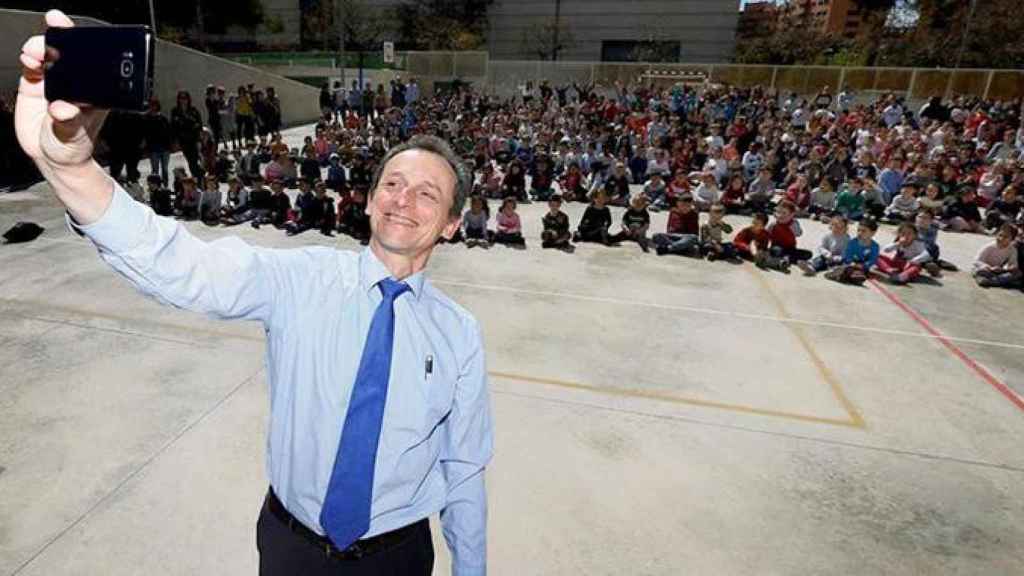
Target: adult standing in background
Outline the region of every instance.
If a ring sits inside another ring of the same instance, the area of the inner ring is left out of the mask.
[[[255,140],[255,116],[253,108],[251,96],[248,89],[244,86],[239,86],[237,90],[237,96],[235,113],[237,126],[243,141]]]
[[[211,84],[207,86],[205,98],[205,105],[207,116],[207,125],[211,131],[216,147],[223,139],[223,129],[220,114],[220,109],[222,100],[214,85]]]
[[[484,470],[492,455],[493,439],[485,359],[480,328],[474,318],[433,286],[423,273],[437,242],[454,234],[473,178],[444,141],[427,136],[390,149],[377,171],[366,210],[373,233],[369,246],[359,254],[321,246],[282,250],[254,247],[233,236],[206,243],[192,235],[181,222],[155,215],[149,206],[133,201],[92,159],[94,142],[106,112],[45,99],[43,67],[46,53],[44,36],[34,36],[24,46],[15,124],[19,143],[44,174],[67,211],[67,225],[93,242],[106,262],[142,292],[168,304],[223,319],[261,321],[267,338],[267,370],[271,400],[266,462],[271,481],[256,528],[261,575],[396,574],[414,576],[431,574],[434,560],[428,517],[439,511],[455,576],[486,574],[486,502]],[[74,26],[62,12],[50,10],[46,17],[48,26]],[[308,313],[311,300],[319,303],[315,314]]]
[[[170,123],[166,116],[162,114],[160,99],[154,98],[150,102],[148,110],[144,118],[144,138],[150,162],[151,173],[161,176],[164,183],[170,183],[169,163],[171,143],[171,128]]]
[[[266,101],[269,111],[268,119],[269,123],[268,128],[270,134],[280,134],[283,120],[282,113],[282,105],[280,99],[276,93],[276,89],[272,86],[267,86]]]
[[[200,113],[192,104],[191,95],[186,91],[182,90],[178,92],[176,105],[171,114],[171,127],[174,140],[185,157],[189,167],[190,174],[198,180],[202,178],[202,172],[199,162],[199,142],[200,134],[203,124]]]

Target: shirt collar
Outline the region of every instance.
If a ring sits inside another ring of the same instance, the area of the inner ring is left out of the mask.
[[[368,245],[360,254],[359,269],[359,277],[360,286],[364,293],[368,293],[372,290],[375,290],[378,283],[386,278],[391,278],[391,274]],[[409,286],[413,296],[417,301],[421,299],[425,281],[425,275],[422,270],[402,280]]]

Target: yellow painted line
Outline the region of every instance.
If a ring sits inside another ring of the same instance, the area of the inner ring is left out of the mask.
[[[844,420],[714,401],[680,396],[657,391],[598,385],[495,371],[490,371],[489,375],[497,378],[548,385],[624,397],[644,398],[677,404],[697,406],[739,413],[772,417],[796,421],[827,424],[857,428],[864,428],[864,422],[857,411],[847,398],[827,367],[815,352],[797,326],[789,325],[821,374],[829,383],[850,419]],[[257,342],[265,340],[263,336],[256,336],[168,322],[158,322],[141,318],[55,304],[51,302],[0,298],[0,303],[8,306],[31,305],[75,315],[129,323],[143,323],[154,327],[181,331],[188,334],[201,334],[223,338]],[[42,321],[67,323],[65,319],[43,317],[7,309],[20,317]],[[764,284],[779,308],[784,313],[781,300]]]
[[[818,423],[857,428],[862,428],[864,423],[854,420],[836,419],[754,407],[679,396],[662,392],[609,386],[602,386],[562,380],[494,371],[490,371],[489,375],[496,378],[540,384],[617,396],[648,399],[716,409],[733,412],[771,417],[804,422]]]
[[[819,355],[799,325],[793,324],[785,324],[797,339],[806,353],[809,359],[821,376],[829,385],[834,395],[848,415],[852,426],[858,428],[865,428],[865,422],[860,412],[848,397],[833,373]],[[784,303],[771,287],[762,272],[746,267],[744,268],[758,281],[777,309],[780,316],[785,317],[789,316]]]

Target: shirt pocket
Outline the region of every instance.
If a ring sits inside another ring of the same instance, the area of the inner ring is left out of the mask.
[[[457,383],[458,371],[454,357],[434,352],[426,352],[425,357],[425,377],[419,388],[427,410],[427,426],[431,429],[443,420],[451,410],[452,406],[455,387]]]

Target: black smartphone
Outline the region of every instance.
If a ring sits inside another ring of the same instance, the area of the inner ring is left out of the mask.
[[[142,111],[146,109],[153,92],[153,84],[155,53],[155,40],[148,26],[108,26],[98,27],[49,28],[46,32],[45,95],[48,101],[62,100],[74,103],[85,103],[98,108]]]

